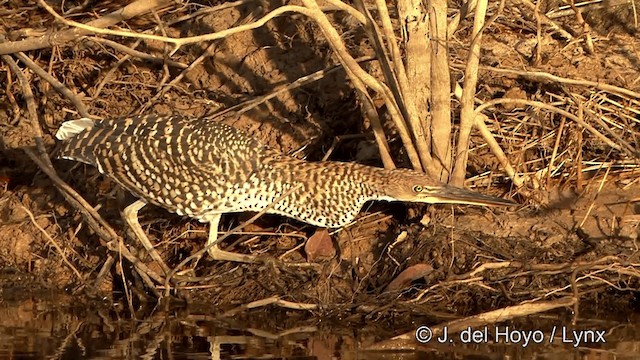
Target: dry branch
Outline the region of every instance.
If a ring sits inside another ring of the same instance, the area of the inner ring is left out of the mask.
[[[110,40],[97,37],[86,37],[86,39],[95,42],[108,46],[116,50],[124,53],[131,56],[152,62],[162,64],[166,63],[167,65],[181,69],[184,69],[188,67],[186,64],[179,62],[157,57],[153,55],[146,53]]]
[[[84,104],[77,95],[70,90],[63,84],[43,69],[26,55],[22,52],[18,52],[15,56],[19,59],[32,71],[53,86],[53,88],[73,103],[81,116],[87,118],[92,117]]]
[[[76,276],[80,282],[84,283],[84,279],[80,273],[76,268],[67,258],[63,250],[59,244],[48,234],[46,230],[39,225],[34,216],[32,212],[26,207],[19,202],[18,202],[21,208],[26,212],[30,219],[33,225],[44,235],[47,240],[56,250],[59,254],[63,261]]]
[[[487,6],[487,0],[478,0],[476,5],[473,29],[471,37],[472,39],[468,57],[466,63],[464,75],[464,83],[462,87],[460,122],[460,131],[454,156],[454,166],[452,174],[451,181],[454,185],[462,185],[466,176],[467,161],[470,135],[474,120],[473,114],[474,102],[478,76],[478,68],[480,51],[482,32],[484,25]]]
[[[366,85],[378,93],[384,98],[388,111],[398,130],[412,165],[416,169],[421,169],[422,167],[419,156],[416,150],[399,106],[396,102],[392,92],[386,85],[381,83],[376,79],[361,68],[355,60],[349,55],[348,51],[341,38],[324,13],[322,13],[315,0],[302,0],[306,7],[303,13],[313,19],[319,25],[328,41],[343,65],[348,69],[348,73],[351,78],[356,77]]]
[[[339,0],[327,0],[327,4],[328,3],[334,6],[340,10],[346,12],[357,20],[362,24],[366,23],[367,21],[365,15],[356,9],[345,3]]]
[[[521,76],[529,80],[541,82],[556,82],[569,85],[574,85],[588,87],[609,92],[623,96],[627,96],[636,99],[640,99],[640,93],[631,90],[608,84],[586,80],[576,79],[571,79],[558,76],[549,73],[537,71],[525,71],[513,69],[489,67],[490,66],[480,66],[479,70],[487,71],[516,76]],[[462,68],[464,65],[454,64],[451,66],[457,68]]]
[[[494,155],[503,167],[508,176],[510,177],[513,184],[518,188],[522,188],[525,182],[521,175],[516,172],[510,161],[491,132],[487,127],[486,123],[487,117],[483,114],[477,114],[475,121],[475,125]],[[526,196],[528,194],[524,193],[522,194]]]
[[[476,114],[477,114],[490,107],[500,104],[511,104],[531,106],[548,110],[564,116],[574,121],[612,148],[621,151],[627,151],[626,149],[612,141],[592,126],[577,116],[551,105],[542,102],[523,99],[519,99],[499,98],[501,99],[496,99],[486,102],[474,110]],[[630,156],[636,156],[636,154],[631,153]]]
[[[218,317],[220,318],[231,317],[243,312],[253,309],[259,308],[271,305],[275,305],[283,308],[297,310],[304,310],[308,311],[312,310],[316,310],[320,307],[316,304],[310,304],[293,302],[284,300],[277,296],[273,296],[268,298],[255,301],[250,303],[244,304],[233,309],[227,311]]]
[[[12,42],[8,42],[0,43],[0,55],[22,52],[62,45],[70,41],[77,39],[92,32],[78,27],[76,28],[62,31],[33,38]],[[118,10],[100,18],[91,21],[83,25],[93,28],[104,28],[146,13],[154,9],[158,9],[171,4],[172,0],[138,0]],[[50,8],[44,1],[39,1],[40,4]]]
[[[569,42],[574,40],[574,37],[568,32],[554,22],[551,18],[544,14],[539,14],[542,23],[552,28],[558,34]],[[520,3],[530,10],[535,11],[536,5],[529,0],[514,0]]]

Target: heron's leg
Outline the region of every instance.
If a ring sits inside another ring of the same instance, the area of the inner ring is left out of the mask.
[[[125,208],[122,213],[123,218],[131,229],[139,242],[140,242],[149,253],[154,261],[161,267],[165,274],[169,272],[169,270],[167,266],[151,243],[138,221],[138,211],[147,204],[143,200],[138,200]]]
[[[225,251],[219,248],[218,243],[218,230],[219,224],[222,214],[216,214],[209,217],[209,222],[210,226],[209,237],[206,244],[209,254],[213,260],[226,261],[230,261],[246,263],[256,263],[256,256],[241,254]]]

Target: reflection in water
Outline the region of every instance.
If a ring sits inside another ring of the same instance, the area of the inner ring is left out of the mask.
[[[583,328],[607,329],[606,344],[588,344],[577,348],[561,343],[533,345],[526,348],[518,345],[482,344],[463,346],[428,344],[411,351],[366,352],[367,346],[407,330],[358,326],[346,327],[337,324],[316,326],[312,320],[305,320],[303,312],[290,312],[272,308],[245,314],[245,318],[218,319],[203,310],[185,309],[173,312],[164,312],[156,309],[147,314],[126,318],[115,309],[99,304],[71,306],[69,299],[56,299],[55,303],[39,300],[29,300],[16,303],[0,303],[0,359],[7,359],[199,359],[270,359],[274,358],[303,359],[504,359],[532,358],[545,359],[581,358],[586,359],[636,359],[640,357],[640,326],[633,321],[617,322],[609,320],[592,320]],[[528,319],[527,324],[519,324],[521,328],[548,328],[544,322],[549,319]]]

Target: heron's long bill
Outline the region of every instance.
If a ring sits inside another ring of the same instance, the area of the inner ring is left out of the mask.
[[[472,191],[452,186],[446,185],[441,188],[437,196],[438,200],[437,203],[455,203],[485,206],[513,206],[518,205],[516,202],[498,197],[487,195]]]

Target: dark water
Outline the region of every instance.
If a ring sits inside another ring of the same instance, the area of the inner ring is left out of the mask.
[[[288,312],[268,308],[255,313],[247,313],[241,318],[215,318],[203,310],[190,309],[168,312],[158,309],[152,309],[134,317],[120,315],[124,312],[103,304],[74,304],[71,299],[44,300],[34,299],[17,302],[3,302],[0,298],[0,359],[322,359],[563,359],[640,359],[640,325],[636,319],[584,319],[581,329],[602,331],[604,343],[600,341],[578,344],[563,342],[558,333],[554,343],[544,342],[536,345],[534,339],[526,347],[519,343],[506,344],[481,339],[481,332],[475,335],[480,339],[473,344],[459,344],[459,334],[450,335],[458,342],[453,344],[439,344],[433,340],[424,346],[412,341],[384,352],[371,352],[366,349],[377,342],[413,329],[393,329],[379,324],[348,326],[335,322],[329,324],[317,319],[309,320],[303,312]],[[528,318],[526,323],[498,325],[533,330],[538,328],[547,341],[554,326],[559,330],[562,322],[551,315]],[[487,332],[492,333],[497,325],[490,325]]]

